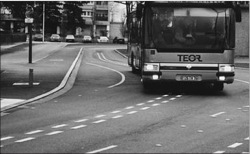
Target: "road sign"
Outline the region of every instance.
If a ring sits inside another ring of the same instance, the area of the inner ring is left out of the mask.
[[[34,19],[35,18],[25,18],[25,23],[33,23]]]

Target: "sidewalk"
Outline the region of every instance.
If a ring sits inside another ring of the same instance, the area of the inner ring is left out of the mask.
[[[58,47],[57,51],[53,51],[60,45],[52,44],[48,45],[44,44],[45,50],[53,50],[52,54],[50,54],[39,61],[31,64],[27,63],[27,54],[23,52],[24,48],[27,48],[28,44],[22,43],[17,43],[10,45],[4,45],[0,47],[4,49],[7,54],[1,55],[1,95],[1,116],[3,112],[13,108],[19,106],[32,102],[36,101],[51,95],[62,89],[66,86],[68,79],[76,77],[71,73],[75,71],[77,62],[81,59],[81,55],[79,50],[75,50],[71,52],[68,52],[67,46],[62,48]],[[25,62],[22,61],[21,58],[25,58]],[[15,49],[21,49],[17,51],[12,51]],[[40,53],[39,49],[37,54],[41,54]],[[43,46],[42,43],[39,47]]]

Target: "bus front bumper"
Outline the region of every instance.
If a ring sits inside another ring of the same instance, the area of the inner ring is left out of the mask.
[[[234,72],[227,72],[209,71],[205,72],[191,71],[160,71],[158,72],[143,72],[142,75],[142,81],[145,82],[159,81],[174,82],[209,82],[213,83],[217,82],[228,83],[228,84],[233,83],[235,74]]]

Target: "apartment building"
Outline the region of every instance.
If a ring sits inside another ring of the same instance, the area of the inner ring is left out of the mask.
[[[110,35],[109,8],[109,1],[90,1],[90,2],[82,7],[83,11],[82,17],[85,19],[85,26],[82,30],[82,35],[89,35],[94,37],[97,36],[105,36],[109,37]]]

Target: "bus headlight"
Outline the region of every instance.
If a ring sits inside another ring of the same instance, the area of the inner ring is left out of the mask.
[[[154,72],[159,71],[159,63],[145,63],[144,65],[144,69],[145,73],[147,71],[153,71]]]
[[[219,72],[234,72],[234,65],[228,64],[219,64]]]

